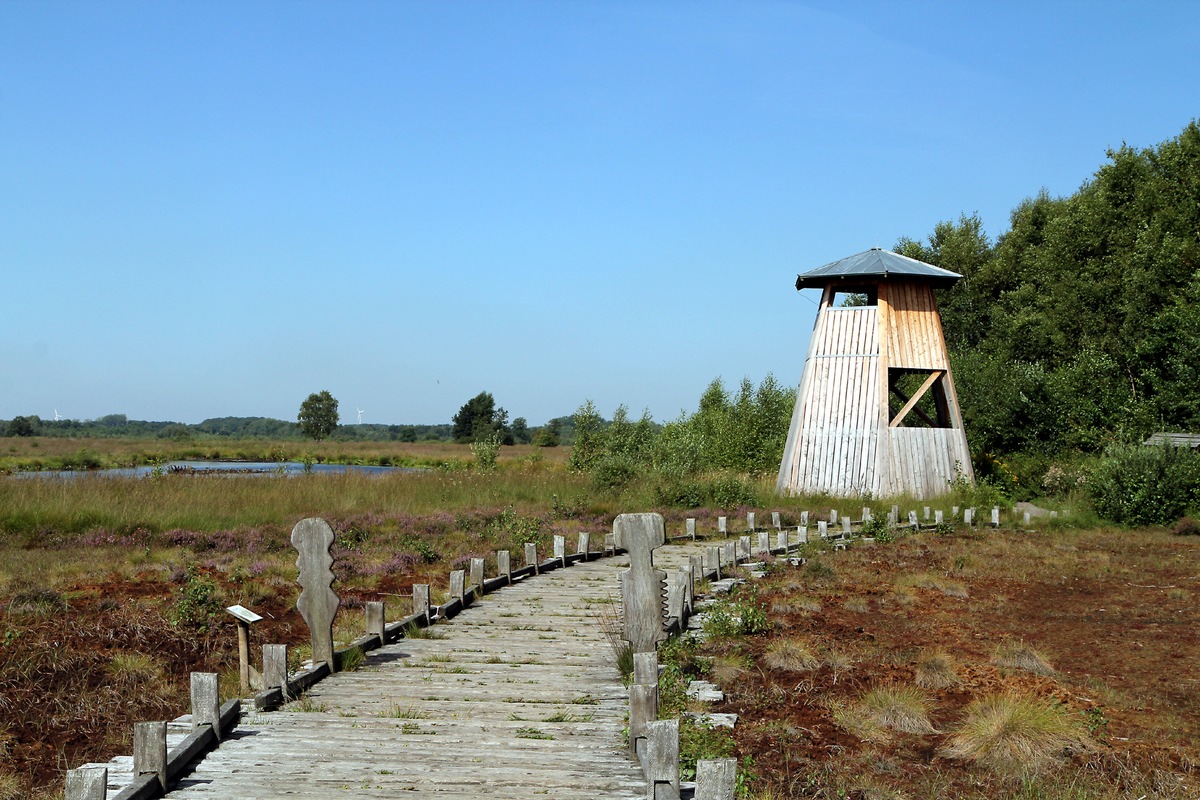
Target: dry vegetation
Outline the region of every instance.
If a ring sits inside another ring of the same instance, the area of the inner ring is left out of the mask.
[[[1052,532],[969,532],[907,536],[890,545],[836,552],[814,549],[806,566],[794,567],[779,561],[757,585],[756,600],[770,620],[766,634],[713,637],[690,658],[703,674],[704,657],[749,658],[753,666],[729,683],[719,680],[727,699],[712,710],[740,714],[733,745],[757,797],[852,798],[1047,798],[1051,800],[1194,798],[1200,795],[1200,614],[1191,599],[1200,583],[1200,542],[1161,530],[1057,529]],[[837,665],[825,653],[841,654]]]

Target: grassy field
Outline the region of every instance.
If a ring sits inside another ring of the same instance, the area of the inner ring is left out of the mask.
[[[779,565],[725,619],[760,619],[752,633],[727,626],[703,647],[691,647],[678,674],[704,675],[722,684],[741,721],[734,735],[689,732],[687,750],[710,748],[740,757],[752,797],[984,797],[1117,798],[1194,797],[1200,655],[1196,640],[1197,537],[1173,537],[1159,530],[1078,529],[1062,519],[1046,530],[924,534],[874,548],[835,553],[814,549],[803,569]],[[189,670],[217,671],[227,698],[236,691],[236,630],[222,608],[240,602],[266,617],[254,630],[258,642],[287,642],[302,659],[308,632],[296,613],[295,556],[287,536],[298,519],[319,514],[334,526],[340,638],[362,634],[362,604],[378,598],[404,610],[413,583],[428,583],[444,598],[447,571],[482,556],[494,571],[494,550],[536,541],[545,552],[552,535],[609,530],[617,512],[660,510],[675,533],[694,515],[702,531],[715,531],[718,513],[740,520],[749,509],[767,521],[773,509],[794,525],[801,510],[828,512],[829,498],[773,498],[770,481],[723,476],[696,479],[730,493],[728,502],[696,509],[663,504],[664,486],[653,479],[605,488],[564,468],[565,450],[503,449],[498,470],[476,472],[465,447],[401,445],[385,452],[374,445],[360,457],[419,458],[443,465],[425,472],[384,476],[160,476],[137,479],[0,477],[0,799],[56,796],[64,768],[129,752],[132,722],[173,717],[186,710]],[[969,719],[994,728],[995,701],[1012,695],[1021,720],[1049,713],[1050,745],[1025,754],[1022,769],[960,737]],[[839,502],[856,516],[866,503],[883,516],[891,500]],[[112,458],[140,458],[139,443],[115,441]],[[52,443],[5,439],[0,448],[50,449]],[[1017,646],[1033,650],[1050,671],[1028,670],[1036,661]],[[900,498],[903,510],[922,505]]]

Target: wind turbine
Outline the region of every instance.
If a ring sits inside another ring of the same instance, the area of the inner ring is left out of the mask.
[[[58,421],[62,419],[61,418],[57,409],[55,409],[54,414],[54,421]]]
[[[357,409],[357,423],[361,425],[362,423],[362,414],[365,412],[361,409]]]

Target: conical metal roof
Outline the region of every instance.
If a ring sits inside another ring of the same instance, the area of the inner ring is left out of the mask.
[[[821,288],[831,283],[854,282],[866,279],[873,281],[895,278],[932,284],[939,287],[948,287],[960,280],[962,275],[881,248],[874,248],[839,260],[801,274],[797,277],[796,288]]]

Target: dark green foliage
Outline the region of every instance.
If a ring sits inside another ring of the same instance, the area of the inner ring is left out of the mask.
[[[1113,443],[1136,443],[1155,430],[1200,430],[1200,283],[1200,128],[1194,120],[1174,139],[1144,151],[1126,147],[1108,153],[1109,161],[1076,194],[1054,199],[1043,193],[1024,201],[1012,212],[1010,229],[992,244],[976,215],[938,224],[924,243],[901,238],[896,251],[963,274],[964,280],[937,295],[974,462],[1018,452],[1100,452]],[[1020,476],[1025,489],[1036,490],[1037,475]]]
[[[493,435],[499,434],[501,443],[508,445],[514,444],[514,437],[508,425],[508,412],[503,408],[496,407],[494,398],[490,392],[483,391],[462,405],[453,418],[453,439],[459,443],[478,442],[491,439]]]
[[[318,393],[310,394],[302,404],[298,416],[299,426],[304,435],[318,441],[329,437],[337,427],[339,422],[338,402],[326,389]]]
[[[186,571],[182,585],[169,615],[172,624],[199,632],[207,631],[212,621],[222,610],[218,586],[212,579],[198,572],[194,566],[189,566]]]
[[[7,436],[13,436],[26,437],[33,436],[38,432],[38,428],[40,424],[40,419],[36,416],[16,416],[7,424]]]
[[[1158,447],[1138,446],[1119,446],[1108,449],[1092,473],[1089,486],[1096,512],[1102,517],[1124,525],[1168,524],[1190,510],[1200,507],[1200,455],[1186,448],[1167,446]]]

